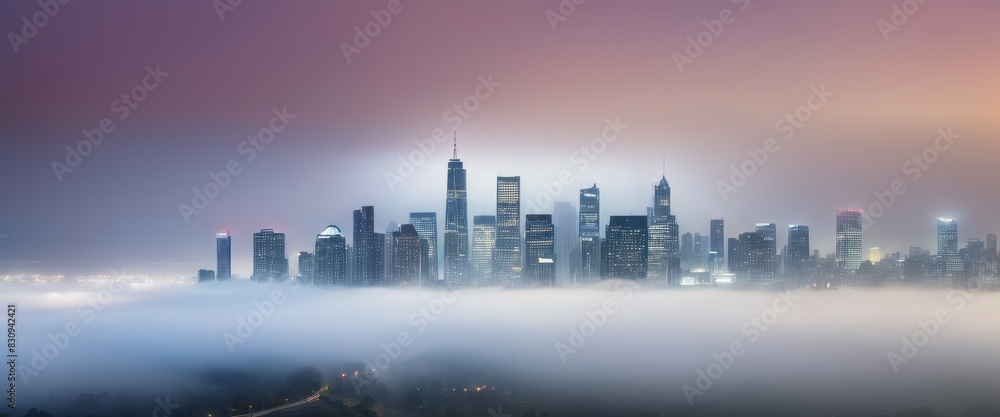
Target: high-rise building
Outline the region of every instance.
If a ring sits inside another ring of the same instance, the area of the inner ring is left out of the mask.
[[[420,285],[422,281],[422,274],[425,270],[423,263],[427,258],[427,247],[426,240],[422,239],[414,227],[408,223],[399,226],[398,231],[390,233],[391,244],[387,264],[386,282],[389,286],[412,285]]]
[[[525,252],[524,281],[526,286],[535,287],[553,287],[555,283],[555,275],[557,260],[555,256],[555,240],[556,232],[552,220],[552,215],[544,214],[527,214],[525,226]]]
[[[444,278],[448,283],[468,284],[468,255],[469,247],[466,174],[463,163],[457,156],[457,134],[456,132],[453,147],[453,156],[448,163],[444,242]],[[436,238],[434,243],[436,247]]]
[[[648,243],[647,241],[648,259],[647,270],[649,283],[653,286],[668,286],[679,285],[679,263],[673,259],[679,257],[679,231],[675,216],[671,214],[671,202],[670,187],[664,175],[654,186],[652,210],[648,219]]]
[[[774,272],[777,273],[778,266],[777,259],[777,239],[776,224],[772,223],[757,223],[755,229],[757,234],[761,236],[769,246],[768,252],[769,251],[768,257],[775,260],[774,264],[775,268]]]
[[[692,251],[691,266],[693,267],[700,268],[705,266],[705,262],[707,258],[707,254],[708,244],[701,233],[695,233],[692,240]]]
[[[880,247],[870,247],[869,250],[869,260],[872,264],[876,264],[882,260],[882,253]]]
[[[212,282],[216,281],[216,276],[215,271],[210,270],[200,269],[198,272],[198,283]]]
[[[837,269],[852,271],[856,271],[860,266],[862,262],[862,212],[859,210],[837,210],[836,233],[836,261]]]
[[[259,282],[280,282],[285,280],[288,275],[288,261],[285,255],[285,233],[277,233],[272,229],[264,229],[253,235],[253,274],[252,281]]]
[[[940,218],[937,222],[937,237],[939,270],[938,271],[941,276],[947,276],[963,270],[963,263],[959,255],[958,246],[958,222],[952,219]]]
[[[493,279],[500,284],[515,284],[519,282],[522,267],[520,213],[520,176],[499,176],[497,182],[496,242],[494,252],[494,262]]]
[[[492,278],[493,258],[496,235],[496,217],[493,215],[478,215],[473,217],[472,247],[470,258],[471,275],[470,283],[477,286],[490,285],[494,283]]]
[[[809,227],[804,225],[789,225],[788,230],[788,237],[787,250],[785,254],[786,274],[791,275],[798,279],[804,278],[802,275],[806,273],[806,267],[810,259],[811,254],[810,245],[810,236]]]
[[[679,255],[681,259],[686,265],[692,262],[694,258],[694,237],[692,233],[688,232],[681,235],[680,244]]]
[[[578,270],[576,262],[571,262],[571,258],[575,256],[578,238],[577,226],[578,216],[574,207],[568,202],[558,202],[553,203],[553,212],[552,219],[555,230],[555,260],[557,258],[555,276],[557,285],[564,285],[571,282],[571,278]]]
[[[737,256],[738,256],[738,250],[739,240],[736,238],[728,238],[727,251],[726,257],[727,259],[727,267],[729,273],[735,273],[739,268]]]
[[[709,265],[710,271],[714,273],[721,273],[724,271],[725,251],[724,218],[715,218],[710,220],[710,238],[709,251],[715,253],[714,262]]]
[[[440,279],[438,268],[439,263],[438,259],[437,219],[436,212],[411,212],[409,220],[421,238],[427,241],[428,248],[427,253],[426,273],[424,278],[431,281]]]
[[[217,233],[216,237],[217,249],[217,267],[216,280],[221,281],[227,281],[231,279],[231,237],[228,231],[224,233]]]
[[[649,240],[648,231],[648,216],[611,216],[610,221],[606,228],[605,237],[601,242],[602,260],[602,276],[608,278],[639,280],[647,278],[649,253],[648,246]]]
[[[315,266],[313,283],[318,286],[347,285],[347,267],[346,240],[337,226],[330,225],[321,232],[316,238],[315,244],[314,261]]]
[[[579,278],[576,283],[591,283],[600,279],[601,271],[600,232],[600,191],[595,183],[592,187],[580,190],[579,230],[581,261]]]
[[[374,206],[364,206],[359,210],[353,210],[353,285],[366,286],[379,286],[383,284],[386,235],[374,232]]]
[[[313,282],[315,270],[315,259],[314,254],[302,251],[298,256],[298,274],[300,282],[308,284],[312,284]]]
[[[737,247],[730,262],[735,268],[730,271],[742,280],[753,283],[765,283],[772,280],[775,272],[775,254],[771,251],[772,243],[756,232],[747,232],[739,235],[738,243],[731,245]]]

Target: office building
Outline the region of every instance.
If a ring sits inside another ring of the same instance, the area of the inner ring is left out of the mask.
[[[837,269],[851,271],[856,271],[862,262],[862,212],[859,210],[837,210],[836,233],[836,263]]]
[[[277,233],[272,229],[263,229],[253,235],[253,272],[252,281],[259,282],[281,282],[288,278],[288,261],[285,255],[285,233]]]
[[[527,287],[555,287],[555,275],[556,267],[555,248],[554,244],[556,233],[552,220],[552,215],[544,214],[527,214],[526,218],[525,237],[525,251],[524,282]]]
[[[606,278],[640,280],[647,278],[649,253],[648,246],[649,239],[648,232],[648,216],[610,216],[610,222],[606,227],[605,238],[601,241],[602,261],[602,276]]]
[[[219,233],[216,235],[217,251],[217,267],[216,280],[221,281],[229,281],[231,278],[231,237],[228,231],[224,233]]]
[[[580,256],[581,260],[579,276],[575,283],[584,284],[594,282],[600,279],[601,262],[600,241],[600,190],[595,184],[589,188],[581,189],[579,193],[579,222]]]
[[[347,285],[347,255],[346,240],[337,226],[330,225],[317,236],[315,241],[314,264],[314,273],[313,284],[317,286]]]
[[[496,241],[494,251],[494,259],[493,278],[499,284],[513,285],[519,283],[522,265],[521,242],[521,225],[520,176],[499,176],[497,180],[497,188]]]
[[[414,227],[421,238],[427,241],[428,250],[425,279],[432,280],[436,280],[440,279],[438,271],[439,260],[438,255],[437,222],[436,212],[410,212],[409,222]],[[460,276],[462,280],[454,282],[464,282],[465,273]]]
[[[470,258],[471,275],[470,284],[480,286],[494,284],[492,272],[494,251],[496,235],[496,217],[493,215],[478,215],[473,217],[472,247]]]

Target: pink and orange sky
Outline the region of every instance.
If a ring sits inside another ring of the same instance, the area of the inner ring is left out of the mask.
[[[390,2],[245,1],[220,16],[211,2],[69,2],[15,52],[10,40],[41,7],[36,1],[0,4],[0,28],[7,36],[1,54],[0,193],[0,272],[67,271],[85,261],[99,271],[114,267],[183,273],[214,266],[214,232],[233,230],[235,273],[249,273],[251,232],[272,227],[288,233],[288,255],[310,249],[314,236],[332,223],[350,234],[351,209],[374,204],[377,230],[394,221],[405,223],[409,211],[436,211],[443,222],[448,144],[437,146],[403,183],[391,189],[384,178],[436,128],[452,130],[445,111],[475,92],[481,76],[501,83],[458,127],[459,153],[469,172],[469,215],[494,214],[495,175],[521,175],[524,200],[535,199],[566,169],[574,178],[554,199],[577,203],[577,189],[597,183],[602,189],[602,214],[644,214],[664,160],[681,232],[707,232],[710,217],[726,217],[727,235],[734,236],[760,222],[809,224],[814,248],[832,252],[836,209],[867,206],[896,179],[908,187],[865,233],[864,247],[881,246],[886,253],[920,245],[935,251],[934,219],[943,216],[958,218],[962,241],[1000,231],[994,182],[1000,175],[995,159],[1000,152],[1000,25],[1000,2],[925,2],[885,39],[879,25],[906,1],[797,2],[793,1],[586,1],[553,27],[545,12],[559,10],[560,1],[403,1],[387,26],[348,62],[340,48]],[[105,117],[115,118],[116,130],[60,182],[51,167]],[[239,160],[243,171],[200,213],[185,221],[177,209],[231,160]],[[771,136],[781,145],[739,190],[722,199],[717,185]],[[272,109],[285,107],[297,117],[248,163],[238,151],[239,143],[269,124]],[[904,163],[933,145],[938,129],[950,127],[961,137],[915,182],[903,171]],[[148,67],[157,65],[170,74],[122,121],[110,107],[116,98],[141,83]],[[736,18],[680,73],[673,57],[727,8]],[[834,94],[787,141],[775,129],[776,121],[798,108],[821,85]],[[574,153],[600,134],[607,118],[617,118],[629,127],[584,169],[573,162]]]

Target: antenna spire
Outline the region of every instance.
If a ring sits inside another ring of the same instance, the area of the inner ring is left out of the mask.
[[[665,179],[665,156],[663,156],[662,159],[662,169],[661,174]]]
[[[457,156],[457,131],[453,131],[454,136],[453,143],[453,159],[458,159]]]

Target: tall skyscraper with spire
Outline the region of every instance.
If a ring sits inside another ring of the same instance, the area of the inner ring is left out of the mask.
[[[670,188],[664,173],[659,182],[654,185],[653,207],[650,214],[648,236],[648,273],[647,278],[652,286],[668,286],[679,285],[680,266],[679,261],[679,230],[675,216],[671,214],[671,201]]]
[[[457,157],[457,132],[453,144],[453,156],[448,163],[444,242],[445,280],[450,283],[468,284],[468,253],[469,249],[466,171],[461,160]]]

